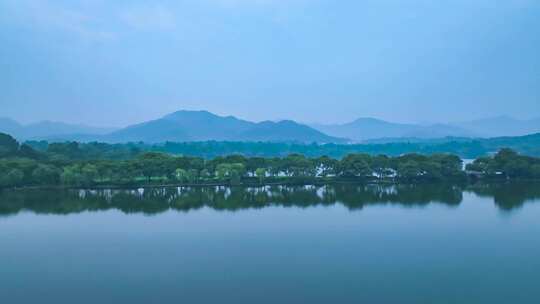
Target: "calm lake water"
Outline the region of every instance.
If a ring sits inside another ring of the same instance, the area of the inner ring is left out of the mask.
[[[180,188],[95,191],[26,190],[0,192],[0,295],[2,303],[540,303],[540,183],[514,183],[462,187],[448,185],[399,186],[349,185],[317,187],[213,188]]]

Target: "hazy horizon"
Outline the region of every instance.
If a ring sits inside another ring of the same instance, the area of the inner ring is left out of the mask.
[[[0,3],[0,104],[3,116],[25,123],[47,120],[98,126],[119,127],[154,119],[178,110],[207,110],[215,114],[255,121],[289,119],[305,123],[345,123],[365,116],[393,122],[415,123],[454,122],[506,115],[521,119],[540,117],[540,2],[523,0],[499,3],[459,0],[446,3],[419,1],[343,1],[339,3],[327,0],[196,0],[148,2],[128,1],[5,0]]]
[[[532,116],[529,118],[521,118],[503,114],[503,115],[490,116],[486,117],[480,117],[476,119],[457,121],[391,121],[376,117],[360,117],[347,121],[326,122],[310,121],[301,121],[288,118],[267,119],[257,120],[251,120],[247,118],[244,118],[233,115],[216,113],[201,109],[187,110],[183,109],[178,111],[197,112],[202,110],[221,117],[227,117],[231,116],[243,120],[257,123],[267,121],[273,121],[275,122],[287,120],[292,120],[305,125],[340,125],[350,123],[360,119],[374,119],[391,123],[418,125],[429,125],[442,124],[455,125],[471,121],[477,121],[487,119],[503,118],[502,117],[523,121],[540,119],[540,115],[536,116]],[[171,114],[175,112],[168,113],[142,121],[138,121],[124,125],[108,125],[88,124],[75,121],[76,122],[46,119],[41,119],[30,121],[21,121],[12,117],[6,116],[0,116],[0,119],[10,119],[24,126],[45,122],[54,123],[63,123],[71,125],[76,125],[88,127],[120,129],[133,125],[159,119],[169,114]]]

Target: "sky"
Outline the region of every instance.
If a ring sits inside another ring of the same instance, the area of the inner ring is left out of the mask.
[[[504,115],[525,119],[540,116],[540,0],[454,0],[443,1],[415,0],[179,0],[172,1],[106,0],[0,0],[0,116],[10,117],[25,123],[43,120],[51,120],[103,126],[121,126],[156,118],[177,110],[206,110],[222,115],[232,115],[253,121],[291,119],[306,122],[334,123],[351,121],[359,117],[371,117],[402,122],[449,122]]]

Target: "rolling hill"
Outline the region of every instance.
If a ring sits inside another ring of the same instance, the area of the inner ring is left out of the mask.
[[[181,110],[150,121],[132,125],[119,129],[101,128],[47,121],[24,125],[8,118],[0,118],[0,132],[11,134],[20,140],[35,140],[64,141],[71,140],[84,142],[97,141],[113,143],[137,142],[157,143],[161,142],[216,141],[252,141],[316,143],[339,143],[352,142],[361,143],[422,142],[426,140],[448,141],[447,138],[464,140],[474,138],[509,136],[520,136],[540,132],[540,119],[520,120],[505,116],[448,124],[433,124],[429,125],[397,123],[366,117],[348,123],[328,125],[316,124],[308,126],[291,120],[254,122],[240,119],[233,116],[221,116],[205,111],[191,111]]]
[[[206,111],[178,111],[158,119],[130,126],[101,137],[101,141],[113,142],[142,141],[152,143],[171,141],[177,142],[214,140],[219,141],[260,141],[317,143],[333,143],[344,142],[344,139],[329,136],[308,126],[286,120],[277,122],[267,121],[257,123],[239,119],[232,116],[222,117]]]

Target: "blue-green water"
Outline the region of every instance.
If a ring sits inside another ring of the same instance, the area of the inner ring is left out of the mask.
[[[540,303],[540,184],[530,184],[485,185],[469,188],[442,185],[410,186],[369,186],[233,188],[119,190],[111,191],[77,191],[43,190],[5,191],[0,193],[0,303]]]

